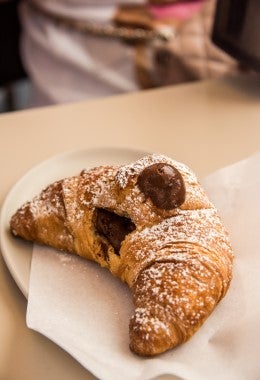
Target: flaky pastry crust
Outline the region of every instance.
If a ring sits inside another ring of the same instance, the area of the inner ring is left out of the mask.
[[[128,284],[132,292],[135,311],[130,320],[129,330],[131,351],[143,356],[151,356],[161,353],[186,341],[197,331],[226,293],[232,277],[232,267],[233,255],[228,234],[223,225],[216,209],[208,198],[193,172],[185,165],[165,156],[155,154],[146,156],[131,164],[122,166],[104,166],[82,171],[79,175],[63,179],[50,185],[32,200],[23,205],[11,218],[10,227],[13,234],[24,239],[67,251],[96,262],[110,270],[112,274]],[[176,168],[181,175],[185,186],[185,200],[181,205],[172,209],[165,209],[155,206],[150,197],[144,194],[138,185],[138,179],[145,168],[162,163]],[[107,230],[107,221],[110,214],[121,218],[119,224],[127,225],[127,230],[119,242],[113,244],[114,235]]]

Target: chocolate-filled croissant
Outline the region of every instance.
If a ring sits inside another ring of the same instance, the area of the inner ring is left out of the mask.
[[[233,255],[228,235],[215,208],[209,200],[193,172],[186,166],[165,156],[155,154],[146,156],[135,162],[124,166],[102,166],[82,171],[79,175],[63,179],[50,185],[37,196],[22,206],[12,217],[10,223],[11,232],[16,236],[73,253],[94,261],[107,268],[116,276],[128,284],[132,292],[135,311],[130,320],[129,330],[130,338],[130,348],[139,355],[148,356],[159,354],[184,342],[192,336],[204,322],[227,291],[231,280]]]

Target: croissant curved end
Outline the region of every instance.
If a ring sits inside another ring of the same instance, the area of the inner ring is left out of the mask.
[[[211,268],[203,265],[197,260],[194,259],[187,262],[155,262],[150,266],[142,270],[132,288],[135,312],[130,321],[129,329],[130,331],[130,348],[139,355],[146,356],[150,356],[164,352],[189,339],[199,328],[206,320],[222,297],[222,290],[223,286],[221,278],[218,271],[213,272]]]
[[[137,308],[135,313],[130,320],[130,349],[135,353],[141,356],[153,356],[159,354],[168,350],[176,346],[180,343],[180,336],[175,326],[163,321],[157,316],[152,317],[147,309],[143,308]]]

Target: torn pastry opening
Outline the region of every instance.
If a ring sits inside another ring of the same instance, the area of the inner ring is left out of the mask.
[[[117,214],[112,211],[102,208],[96,208],[94,215],[94,225],[97,233],[107,240],[109,244],[111,244],[116,254],[119,255],[121,245],[127,235],[136,229],[135,225],[130,218],[123,216]]]

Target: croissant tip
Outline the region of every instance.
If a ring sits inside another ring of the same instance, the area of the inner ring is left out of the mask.
[[[131,351],[140,356],[145,357],[150,357],[158,355],[163,353],[173,348],[178,344],[177,342],[174,344],[167,334],[165,335],[160,333],[155,335],[158,335],[150,338],[139,336],[141,337],[132,337],[129,347],[130,347]]]
[[[153,324],[149,323],[143,323],[134,315],[130,321],[130,349],[138,355],[143,356],[154,356],[162,353],[170,349],[171,349],[179,344],[179,339],[177,333],[172,325],[163,322],[156,318],[150,319],[150,322],[154,322]]]

